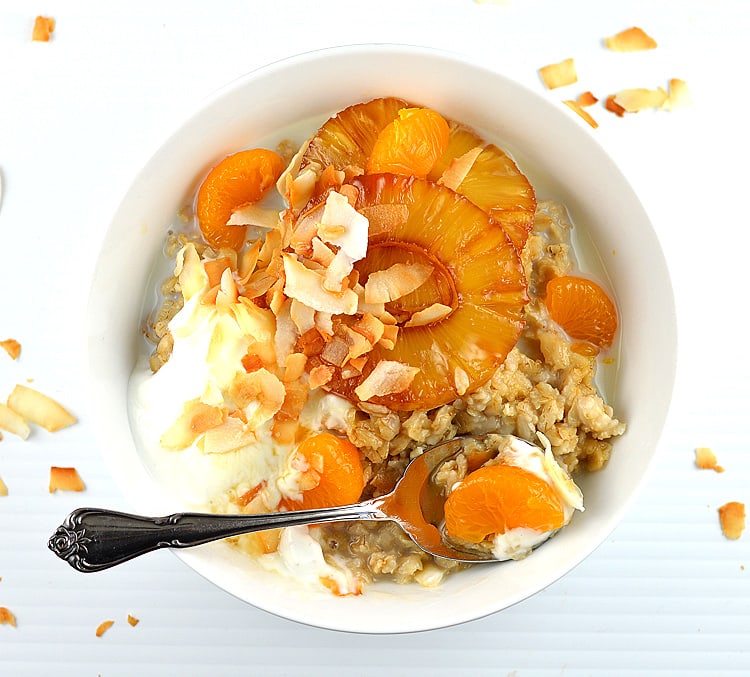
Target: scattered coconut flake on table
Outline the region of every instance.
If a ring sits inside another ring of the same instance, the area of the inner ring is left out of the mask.
[[[7,405],[0,403],[0,428],[17,436],[24,440],[28,439],[30,433],[30,429],[27,422],[24,417],[19,414]]]
[[[1,476],[0,478],[0,497],[3,497],[8,495],[8,490],[6,485]]]
[[[614,94],[607,97],[605,101],[605,108],[610,111],[614,113],[620,117],[624,117],[626,110],[620,105],[615,101],[615,96]]]
[[[140,621],[140,619],[130,614],[128,614],[127,618],[127,622],[133,627],[135,627]]]
[[[553,89],[575,83],[578,79],[573,57],[558,63],[550,64],[539,69],[540,76],[548,89]]]
[[[49,42],[54,31],[56,23],[54,18],[41,16],[36,16],[32,32],[32,41]]]
[[[11,625],[12,627],[16,627],[16,620],[15,616],[8,608],[4,607],[0,607],[0,625],[3,624]]]
[[[719,473],[724,472],[724,468],[717,463],[717,458],[711,449],[706,447],[699,447],[695,449],[695,461],[698,468],[703,469],[712,469]]]
[[[576,101],[572,100],[566,100],[562,102],[576,113],[589,124],[592,128],[596,129],[599,126],[595,119]]]
[[[621,116],[624,112],[633,113],[648,109],[674,110],[690,105],[691,99],[688,87],[684,80],[674,78],[669,81],[669,92],[660,86],[655,89],[639,88],[625,89],[608,98],[606,104],[607,109]]]
[[[27,386],[17,384],[8,399],[7,403],[8,407],[28,421],[45,428],[48,432],[54,432],[78,422],[76,418],[56,401],[40,392]]]
[[[75,467],[60,467],[52,466],[50,470],[49,489],[49,493],[53,493],[58,490],[63,491],[71,491],[80,492],[84,490],[85,486],[80,476]]]
[[[631,27],[612,36],[605,38],[605,44],[608,49],[619,52],[630,52],[654,49],[657,47],[657,42],[639,27]]]
[[[99,624],[95,631],[96,637],[100,637],[110,628],[114,625],[114,620],[108,620]]]
[[[745,507],[744,503],[733,501],[725,504],[719,507],[718,511],[722,531],[725,537],[731,540],[736,540],[740,538],[745,528]]]
[[[11,359],[15,360],[19,357],[21,350],[21,344],[15,339],[10,338],[0,341],[0,346],[7,352]]]
[[[590,106],[596,104],[599,99],[590,91],[586,91],[579,95],[579,96],[576,100],[576,102],[579,106],[584,107]]]

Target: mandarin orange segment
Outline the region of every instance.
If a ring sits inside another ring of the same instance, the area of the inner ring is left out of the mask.
[[[525,275],[518,253],[505,234],[483,210],[450,189],[422,180],[389,174],[359,176],[350,183],[359,190],[355,208],[372,214],[368,255],[355,265],[363,285],[371,273],[395,262],[427,264],[433,269],[429,280],[414,292],[385,306],[400,322],[404,313],[409,314],[439,303],[452,309],[448,316],[421,326],[400,326],[397,341],[392,349],[376,344],[361,375],[343,377],[338,368],[326,388],[352,401],[357,401],[355,390],[380,360],[392,360],[420,369],[410,386],[402,392],[374,397],[369,401],[397,410],[430,409],[454,400],[484,383],[502,363],[517,341],[524,326],[523,309],[528,300]],[[401,205],[406,211],[406,220],[376,220],[377,211],[369,208],[380,205]]]
[[[369,157],[366,169],[368,173],[382,173],[387,172],[420,178],[425,178],[445,151],[449,136],[449,125],[439,113],[427,108],[404,108],[398,111],[398,116],[379,133]]]
[[[314,485],[303,491],[301,501],[285,500],[282,505],[292,510],[328,507],[351,504],[358,501],[365,485],[360,455],[356,447],[349,441],[329,433],[319,433],[304,440],[293,453],[297,457],[292,461],[299,464],[304,468],[305,482]]]
[[[480,468],[471,473],[450,493],[444,507],[447,533],[452,536],[472,543],[479,543],[497,534],[502,534],[512,529],[524,527],[541,532],[556,530],[564,525],[564,511],[560,500],[547,482],[530,472],[520,467],[499,464]]]
[[[618,328],[618,318],[615,306],[606,292],[596,283],[589,279],[575,276],[562,276],[551,279],[547,284],[545,302],[551,318],[557,324],[572,338],[583,341],[587,341],[601,348],[606,348],[611,345]]]
[[[236,152],[225,158],[211,169],[198,190],[196,210],[199,225],[203,236],[210,245],[216,248],[226,247],[237,250],[241,249],[245,241],[246,226],[226,225],[233,213],[239,209],[262,199],[275,184],[284,168],[284,161],[278,154],[270,150],[260,148]]]

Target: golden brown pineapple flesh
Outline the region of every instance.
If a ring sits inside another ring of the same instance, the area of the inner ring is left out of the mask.
[[[504,360],[517,341],[523,327],[523,308],[528,299],[523,268],[517,251],[501,228],[481,209],[464,197],[447,188],[428,181],[388,174],[374,174],[356,178],[350,183],[359,190],[356,207],[370,218],[370,239],[367,257],[357,264],[361,282],[366,283],[369,274],[397,262],[426,264],[434,268],[431,277],[421,288],[387,306],[397,320],[437,302],[452,308],[447,317],[423,326],[401,326],[395,346],[389,350],[377,344],[360,374],[346,379],[338,368],[327,388],[355,402],[355,390],[380,360],[394,360],[420,369],[409,388],[399,393],[374,397],[371,401],[396,410],[430,409],[454,400],[484,383]],[[406,218],[378,220],[379,207],[395,205]]]

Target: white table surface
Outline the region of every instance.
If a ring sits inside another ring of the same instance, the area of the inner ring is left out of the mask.
[[[471,0],[200,2],[125,2],[0,0],[0,165],[4,186],[0,219],[0,339],[13,337],[23,345],[16,363],[0,352],[0,399],[26,380],[70,407],[80,423],[53,436],[37,429],[25,443],[7,433],[0,443],[0,473],[11,493],[0,501],[0,603],[15,613],[18,627],[0,626],[0,674],[5,675],[327,675],[371,674],[454,675],[750,674],[750,530],[737,542],[722,537],[716,508],[729,500],[750,502],[748,311],[749,232],[747,159],[750,154],[747,35],[750,31],[750,2],[688,0],[620,2],[529,0],[478,3]],[[126,508],[95,446],[85,378],[85,309],[93,263],[109,220],[132,178],[166,136],[207,96],[227,82],[270,61],[321,47],[365,42],[396,42],[448,48],[479,60],[555,102],[589,89],[603,96],[623,88],[665,86],[670,77],[684,78],[692,90],[693,106],[676,112],[643,112],[621,120],[598,106],[592,109],[602,126],[588,132],[611,154],[639,194],[663,246],[673,280],[679,325],[679,360],[673,404],[646,487],[623,523],[588,560],[542,593],[501,613],[455,628],[405,636],[350,635],[305,627],[247,606],[199,577],[166,551],[98,575],[79,575],[46,551],[46,539],[70,510],[84,503]],[[656,51],[627,55],[607,52],[602,38],[634,24],[643,27],[660,42]],[[536,69],[574,56],[580,82],[564,90],[545,91]],[[88,486],[85,494],[47,493],[49,465],[76,465]],[[53,15],[58,24],[50,44],[29,41],[35,14]],[[694,448],[711,446],[727,472],[697,471]],[[108,618],[117,622],[102,638],[95,638],[96,625]],[[129,612],[142,620],[135,629],[125,622]]]

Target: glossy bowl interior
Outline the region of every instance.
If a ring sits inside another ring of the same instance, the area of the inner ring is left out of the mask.
[[[571,212],[589,261],[614,289],[621,318],[621,340],[616,369],[605,375],[607,397],[629,429],[616,443],[612,459],[603,471],[581,478],[587,509],[572,524],[524,561],[478,566],[449,578],[436,589],[378,583],[356,598],[314,593],[263,570],[222,542],[178,553],[180,558],[210,581],[251,604],[281,616],[320,627],[359,632],[382,633],[416,631],[456,624],[502,610],[549,586],[595,550],[618,524],[642,485],[654,455],[670,401],[675,371],[676,329],[673,296],[664,258],[649,219],[623,175],[577,120],[567,112],[491,70],[452,54],[405,46],[366,45],[325,50],[288,59],[252,73],[219,91],[164,143],[134,181],[111,222],[95,272],[89,304],[89,339],[91,392],[102,449],[111,470],[134,511],[154,515],[178,510],[150,471],[133,438],[128,415],[128,381],[141,347],[139,324],[150,272],[163,244],[167,225],[211,164],[228,153],[249,146],[302,119],[319,124],[346,105],[389,94],[432,107],[493,137],[514,154],[541,196],[562,199]]]

